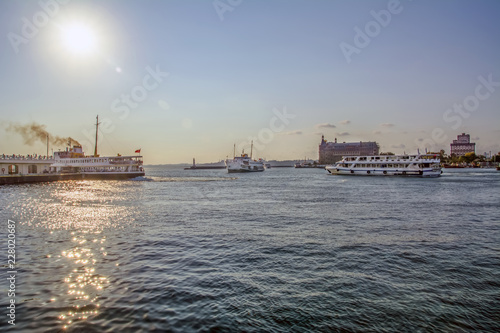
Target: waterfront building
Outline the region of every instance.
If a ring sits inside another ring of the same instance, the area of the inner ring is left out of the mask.
[[[324,136],[322,136],[321,144],[319,146],[319,164],[332,164],[340,160],[341,160],[342,156],[354,156],[375,155],[379,155],[379,145],[375,142],[348,142],[338,143],[336,137],[334,142],[327,142],[324,138]]]
[[[55,170],[51,166],[54,162],[53,157],[34,155],[10,155],[0,154],[0,175],[18,175],[41,174],[45,174]]]
[[[463,156],[467,153],[471,153],[469,152],[475,153],[475,143],[470,142],[470,136],[469,134],[462,133],[462,134],[457,136],[457,139],[453,141],[450,145],[451,150],[450,155],[454,155],[458,157]]]

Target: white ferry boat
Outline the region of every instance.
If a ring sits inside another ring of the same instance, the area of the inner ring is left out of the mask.
[[[122,179],[133,178],[145,175],[143,164],[142,156],[123,156],[119,155],[111,157],[101,157],[96,154],[92,156],[85,156],[81,146],[76,145],[71,148],[66,148],[66,151],[58,152],[54,152],[54,162],[51,166],[57,173],[66,174],[64,173],[81,174],[84,179]]]
[[[54,152],[54,162],[51,167],[56,173],[67,174],[81,174],[84,179],[122,179],[133,178],[145,175],[143,164],[142,156],[138,155],[134,156],[121,156],[120,154],[112,157],[100,157],[97,152],[98,142],[98,125],[100,124],[97,115],[96,122],[96,138],[94,154],[86,157],[80,145],[74,145],[73,148],[66,148],[66,151]],[[134,152],[140,153],[140,149]]]
[[[96,139],[94,155],[86,156],[82,150],[82,146],[78,144],[68,148],[64,151],[55,152],[53,157],[48,154],[49,149],[47,140],[47,156],[29,155],[24,156],[18,155],[0,155],[0,185],[7,184],[16,184],[38,182],[47,182],[63,180],[98,179],[122,179],[133,178],[145,175],[142,158],[140,155],[140,148],[134,152],[139,155],[127,156],[122,156],[100,157],[97,153],[97,136],[99,123],[97,116],[96,129]]]
[[[245,152],[240,156],[234,156],[233,159],[226,159],[225,163],[228,173],[247,172],[259,172],[264,171],[264,160],[261,159],[257,160],[252,160],[253,145],[252,141],[251,152],[250,158]]]
[[[420,154],[416,155],[387,155],[365,156],[344,156],[342,160],[333,165],[329,165],[324,168],[332,175],[369,175],[392,176],[407,176],[430,177],[438,177],[442,173],[439,156],[427,154]]]
[[[237,156],[230,160],[226,160],[226,165],[228,173],[245,172],[259,172],[264,171],[264,164],[262,161],[258,161],[254,160],[247,155],[249,154],[242,154],[239,158]]]

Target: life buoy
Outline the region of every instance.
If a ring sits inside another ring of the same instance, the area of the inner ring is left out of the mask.
[[[367,174],[370,174],[370,171],[368,169]]]
[[[354,172],[354,170],[351,170],[350,173],[353,174]]]
[[[387,174],[387,171],[383,171],[383,174]]]

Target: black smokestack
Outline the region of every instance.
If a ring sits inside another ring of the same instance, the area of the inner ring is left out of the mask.
[[[19,134],[23,137],[24,143],[28,145],[32,145],[36,142],[41,142],[45,144],[48,136],[51,144],[55,146],[63,146],[68,144],[68,141],[72,147],[72,145],[81,145],[78,141],[70,137],[63,137],[55,136],[50,134],[45,130],[46,126],[34,122],[26,125],[22,125],[11,123],[7,129],[7,131],[14,132]]]

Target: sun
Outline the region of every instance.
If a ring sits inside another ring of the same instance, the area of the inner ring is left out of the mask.
[[[97,38],[95,33],[90,26],[80,22],[75,22],[66,26],[61,29],[61,38],[64,48],[71,53],[78,56],[83,56],[88,55],[94,53],[97,49]]]

